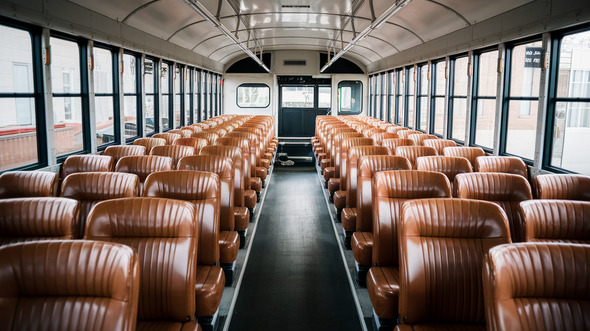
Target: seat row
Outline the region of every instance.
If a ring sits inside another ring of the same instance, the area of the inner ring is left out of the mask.
[[[141,145],[107,147],[104,155],[71,156],[63,163],[62,174],[66,174],[61,187],[61,197],[77,200],[74,207],[70,199],[52,198],[5,199],[26,196],[54,196],[58,190],[57,174],[42,172],[8,172],[0,175],[0,226],[4,227],[2,244],[41,239],[88,238],[88,226],[92,208],[102,201],[136,196],[169,198],[189,201],[195,206],[199,248],[196,284],[196,315],[205,328],[210,327],[216,316],[223,291],[223,283],[232,284],[239,245],[244,245],[249,218],[255,207],[257,195],[253,189],[246,193],[245,186],[246,179],[250,179],[250,161],[255,162],[250,156],[261,148],[257,139],[263,133],[265,157],[273,158],[275,144],[274,137],[265,132],[273,130],[272,118],[247,118],[242,124],[218,129],[223,131],[223,138],[218,138],[214,145],[200,143],[199,148],[179,145],[161,145],[162,149],[172,147],[171,151],[182,151],[177,154],[157,155],[158,147],[153,147],[148,155],[133,155],[139,150],[148,148]],[[141,215],[159,215],[167,211],[157,208],[142,211]],[[219,136],[218,132],[204,132],[215,128],[211,127],[203,128],[196,126],[200,132]],[[249,125],[257,133],[235,131]],[[268,170],[261,165],[258,174],[263,169],[265,177]],[[112,163],[114,158],[118,160],[113,170]],[[219,121],[224,124],[235,123],[235,117],[232,122]],[[255,149],[249,148],[252,141]],[[204,139],[193,137],[185,139]]]
[[[499,157],[477,156],[475,160],[478,170],[492,172],[472,173],[472,165],[468,158],[476,149],[460,147],[446,147],[446,150],[467,151],[466,158],[437,156],[402,157],[405,148],[395,147],[395,155],[386,147],[373,145],[375,139],[358,136],[358,129],[366,126],[350,119],[344,127],[334,119],[330,119],[331,125],[324,124],[324,128],[335,127],[346,132],[334,133],[331,149],[340,151],[335,154],[335,166],[340,166],[340,179],[326,175],[330,167],[323,168],[324,178],[330,177],[327,184],[332,193],[335,185],[339,190],[334,193],[334,204],[341,213],[345,246],[352,247],[359,284],[364,285],[366,280],[377,320],[392,322],[397,316],[397,309],[399,289],[399,261],[398,234],[401,206],[407,200],[430,198],[447,198],[454,197],[492,201],[501,207],[508,220],[510,236],[514,241],[557,240],[584,241],[590,239],[590,232],[581,230],[590,215],[584,208],[588,208],[588,202],[542,202],[542,206],[531,207],[524,202],[519,210],[519,202],[532,199],[532,192],[526,177],[526,166],[520,159]],[[534,178],[537,196],[546,199],[590,200],[590,178],[584,176],[566,175],[542,175]],[[388,135],[392,133],[375,133],[377,128],[363,130],[372,134]],[[381,141],[387,143],[401,141],[395,137]],[[542,210],[552,217],[538,218]],[[425,139],[424,142],[445,140],[439,139]],[[327,163],[328,157],[320,161],[320,171],[322,163]],[[321,152],[321,143],[314,146]],[[411,165],[412,158],[418,166]],[[356,138],[347,138],[355,134]],[[322,140],[316,136],[316,142]]]

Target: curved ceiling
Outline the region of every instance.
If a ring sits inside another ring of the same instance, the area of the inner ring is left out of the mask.
[[[297,49],[338,52],[383,13],[401,0],[186,0],[201,3],[226,28],[253,52]],[[402,51],[490,18],[525,4],[534,0],[413,0],[353,46],[346,56],[366,65]],[[244,52],[229,38],[196,11],[184,0],[69,0],[79,5],[168,41],[225,65],[244,56]]]

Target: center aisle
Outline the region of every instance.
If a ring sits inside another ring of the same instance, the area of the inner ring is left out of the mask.
[[[265,200],[241,286],[229,328],[235,330],[361,330],[360,323],[342,259],[315,168],[311,166],[307,168],[295,167],[285,168],[275,167]]]

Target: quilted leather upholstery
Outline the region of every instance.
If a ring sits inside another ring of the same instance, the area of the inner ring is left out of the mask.
[[[172,145],[174,141],[182,137],[180,134],[174,133],[157,133],[159,134],[155,134],[151,137],[156,138],[160,138],[165,139],[166,142],[165,145]]]
[[[88,172],[108,172],[114,170],[114,165],[112,157],[108,156],[100,155],[74,155],[67,158],[62,165],[61,178],[64,179],[71,174],[75,173]]]
[[[524,233],[524,241],[531,242],[547,241],[548,242],[564,242],[571,243],[590,244],[590,202],[583,201],[561,200],[532,200],[521,202],[519,206],[522,217]]]
[[[11,171],[0,174],[0,199],[8,198],[27,197],[47,197],[56,196],[58,191],[58,177],[57,173],[38,171]]]
[[[137,145],[121,145],[117,146],[109,146],[104,150],[104,155],[112,157],[114,165],[116,165],[119,159],[125,156],[139,156],[148,154],[146,150],[145,146]]]
[[[166,156],[172,158],[172,169],[176,169],[178,162],[181,158],[195,154],[195,148],[189,146],[177,145],[166,145],[162,146],[157,146],[152,149],[149,155]]]
[[[443,155],[446,156],[464,157],[468,159],[472,166],[475,167],[475,161],[477,157],[482,156],[486,156],[486,154],[482,148],[476,147],[444,147],[443,150]]]
[[[527,167],[521,158],[516,157],[500,156],[481,156],[476,158],[475,163],[475,172],[493,172],[508,173],[520,175],[527,178]]]
[[[590,177],[581,175],[563,174],[549,174],[547,175],[540,175],[535,177],[533,183],[535,190],[535,197],[539,199],[555,199],[578,200],[590,201]]]
[[[413,140],[406,138],[394,138],[392,139],[384,139],[382,142],[382,146],[389,148],[392,153],[395,153],[396,148],[402,146],[415,146],[415,142]]]
[[[436,150],[432,147],[420,146],[400,146],[395,149],[395,155],[406,157],[412,166],[412,169],[416,169],[416,162],[417,158],[425,156],[436,156],[437,154]]]
[[[219,137],[219,135],[215,133],[211,132],[196,132],[191,136],[194,137],[199,138],[206,139],[208,143],[208,145],[214,145]]]
[[[145,147],[146,149],[146,154],[149,154],[152,148],[156,146],[161,146],[166,144],[166,139],[160,138],[156,138],[152,137],[150,138],[139,138],[135,140],[134,139],[133,145],[140,145]]]
[[[190,137],[185,137],[178,139],[174,141],[173,145],[177,145],[188,146],[193,147],[195,151],[195,154],[198,154],[200,150],[204,147],[208,145],[208,143],[206,139],[192,137],[188,136]]]
[[[450,182],[452,195],[456,196],[454,185],[454,179],[458,173],[468,173],[472,172],[472,167],[468,159],[462,157],[440,156],[425,156],[416,158],[416,169],[419,170],[440,172],[446,175]]]
[[[455,147],[457,146],[455,141],[451,140],[443,139],[427,139],[423,141],[423,146],[432,147],[436,149],[438,154],[442,156],[445,147]]]

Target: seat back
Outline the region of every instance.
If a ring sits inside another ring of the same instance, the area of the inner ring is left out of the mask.
[[[372,138],[375,142],[376,145],[381,146],[382,146],[382,144],[383,140],[388,139],[395,139],[400,137],[398,135],[394,133],[384,132],[378,132],[380,133],[375,133],[369,138]]]
[[[220,189],[220,230],[225,231],[233,231],[235,227],[234,212],[234,169],[231,157],[216,155],[198,155],[196,156],[188,156],[183,158],[179,161],[178,170],[193,170],[211,172],[219,175]]]
[[[145,156],[130,156],[121,158],[117,164],[115,170],[117,172],[134,174],[138,176],[140,184],[139,195],[143,190],[143,185],[148,175],[154,172],[172,170],[173,163],[172,158],[164,156],[147,155]]]
[[[392,133],[398,134],[398,137],[400,132],[400,131],[409,130],[408,128],[400,126],[391,126],[387,128],[387,132]]]
[[[251,187],[250,183],[251,173],[251,166],[252,168],[250,153],[250,144],[249,140],[244,138],[230,137],[225,137],[218,139],[215,144],[222,146],[231,146],[240,148],[242,155],[242,172],[245,190],[249,190]]]
[[[416,146],[424,146],[423,142],[426,140],[430,140],[437,139],[439,138],[435,135],[429,134],[420,133],[418,134],[410,134],[407,138],[413,140]]]
[[[470,162],[465,158],[461,157],[439,156],[423,156],[416,159],[416,169],[419,170],[440,172],[446,175],[451,185],[451,191],[453,196],[456,196],[454,184],[454,179],[458,173],[469,173],[473,171]]]
[[[68,176],[64,181],[62,187],[61,196],[63,197],[77,200],[80,204],[80,215],[79,226],[75,234],[77,238],[82,238],[84,232],[86,220],[89,212],[94,205],[99,202],[105,200],[138,196],[139,188],[139,177],[133,174],[110,172],[90,172],[88,173],[78,173]]]
[[[72,155],[67,158],[62,165],[61,174],[62,180],[71,174],[75,173],[92,172],[108,172],[113,171],[114,167],[113,159],[111,156],[99,155]]]
[[[195,205],[199,224],[199,233],[198,264],[210,266],[219,264],[220,255],[219,246],[219,219],[220,205],[219,178],[216,174],[208,172],[185,170],[157,172],[149,175],[145,182],[143,194],[144,197],[158,197],[188,201]]]
[[[347,182],[346,177],[347,179],[348,156],[348,152],[350,148],[358,146],[374,146],[374,141],[370,138],[362,138],[349,138],[342,141],[341,151],[340,170],[340,190],[344,191],[348,189],[346,186]]]
[[[225,137],[232,138],[247,139],[249,143],[250,149],[250,177],[256,177],[256,166],[261,164],[261,152],[259,140],[259,136],[251,132],[235,131],[241,129],[236,129]]]
[[[372,193],[372,177],[378,172],[392,170],[411,170],[411,166],[408,160],[404,157],[389,155],[366,155],[359,157],[358,162],[357,191],[357,199],[356,208],[357,212],[356,221],[356,231],[373,232]]]
[[[396,148],[402,146],[415,146],[415,142],[413,140],[406,138],[394,138],[392,139],[384,139],[381,144],[383,146],[389,148],[392,153],[395,153]]]
[[[409,139],[409,136],[413,134],[425,134],[422,132],[417,130],[413,130],[409,129],[410,130],[402,130],[397,132],[397,133],[400,138]]]
[[[203,147],[207,146],[208,143],[206,139],[191,137],[185,137],[183,138],[178,139],[172,144],[175,145],[188,146],[193,147],[195,151],[195,155],[199,153],[199,152]]]
[[[186,138],[191,137],[191,136],[194,132],[194,130],[189,130],[177,129],[173,129],[175,130],[170,130],[166,133],[174,134],[178,134],[182,137],[180,138]]]
[[[399,304],[400,320],[407,324],[432,323],[485,324],[483,288],[481,280],[483,258],[490,248],[501,244],[510,243],[509,231],[505,214],[496,204],[484,201],[453,199],[424,199],[406,202],[401,210],[400,235],[400,291]]]
[[[368,155],[390,155],[390,151],[386,147],[378,146],[356,146],[348,149],[347,165],[346,184],[346,206],[349,208],[355,208],[357,201],[357,191],[358,169],[358,159],[363,156]]]
[[[416,161],[419,157],[428,156],[436,156],[437,154],[436,150],[432,147],[420,146],[400,146],[395,149],[395,155],[406,157],[412,166],[412,170],[417,168]]]
[[[156,138],[161,138],[165,140],[166,141],[165,145],[172,145],[175,140],[178,139],[182,137],[180,134],[174,133],[157,133],[159,134],[155,134],[151,137]]]
[[[527,171],[527,166],[520,157],[498,156],[480,156],[476,158],[474,170],[477,172],[494,172],[516,174],[528,178]]]
[[[521,216],[518,210],[519,202],[532,199],[532,194],[530,186],[526,179],[520,175],[497,173],[465,173],[459,174],[455,177],[455,187],[458,198],[483,200],[495,202],[503,208],[507,215],[510,227],[511,237],[514,242],[519,242],[524,240],[524,231],[522,224]]]
[[[423,141],[423,146],[432,147],[436,149],[439,156],[440,155],[444,155],[444,148],[447,147],[455,147],[457,146],[455,141],[451,140],[443,139],[426,139],[424,140]]]
[[[411,170],[380,171],[374,175],[372,183],[373,205],[373,240],[372,259],[373,265],[384,266],[397,266],[399,262],[398,228],[401,206],[406,200],[430,198],[449,198],[451,194],[448,179],[442,173]]]
[[[232,167],[234,171],[234,206],[239,207],[244,207],[245,204],[244,199],[244,194],[245,188],[244,183],[242,154],[240,147],[229,146],[225,146],[217,145],[215,146],[206,146],[200,151],[200,155],[211,155],[226,156],[231,158],[232,162]]]
[[[359,133],[355,131],[353,132],[344,132],[335,134],[333,138],[332,149],[334,169],[334,178],[340,178],[341,174],[342,145],[342,143],[345,139],[352,138],[361,138],[362,134]]]
[[[0,174],[0,199],[23,197],[49,197],[56,196],[58,192],[58,175],[52,172],[36,171],[9,171]]]
[[[584,201],[562,200],[532,200],[520,202],[519,208],[523,223],[524,235],[524,241],[531,242],[537,242],[541,241],[590,244],[590,202]]]
[[[146,151],[146,147],[141,145],[119,145],[117,146],[109,146],[104,150],[104,155],[113,157],[113,163],[115,167],[119,159],[125,156],[136,156],[147,155]]]
[[[164,156],[172,158],[172,169],[176,169],[178,162],[181,158],[195,154],[195,148],[189,146],[177,145],[166,145],[162,146],[156,146],[151,150],[150,155]]]
[[[166,144],[166,139],[160,138],[156,138],[152,137],[150,138],[140,138],[136,139],[133,143],[133,145],[140,145],[145,147],[146,149],[146,155],[150,153],[152,148],[156,146],[161,146]]]
[[[571,174],[548,174],[546,175],[539,175],[534,178],[533,183],[535,190],[535,197],[539,199],[553,199],[576,200],[590,201],[590,177],[588,176]]]
[[[4,329],[65,331],[84,330],[98,331],[123,330],[128,331],[135,330],[139,288],[139,268],[137,254],[129,247],[113,243],[89,241],[46,241],[24,243],[0,247],[0,318]]]
[[[89,216],[85,239],[105,241],[123,244],[131,247],[138,253],[139,267],[141,273],[137,320],[162,320],[182,322],[191,320],[196,309],[195,300],[196,263],[198,243],[198,228],[194,206],[190,203],[183,201],[159,198],[129,198],[101,202],[95,206]]]
[[[22,198],[4,199],[0,200],[0,246],[20,242],[51,239],[74,239],[78,229],[79,211],[79,206],[76,200],[61,198],[35,197],[33,198]]]
[[[215,133],[211,132],[194,132],[191,137],[206,139],[208,143],[208,145],[214,145],[219,137],[219,135]]]
[[[505,245],[492,248],[484,260],[483,276],[487,329],[492,331],[501,330],[565,330],[588,329],[590,312],[590,287],[587,282],[590,277],[590,246],[552,243],[521,243],[523,244]]]
[[[483,149],[478,147],[444,147],[443,150],[443,155],[446,156],[464,157],[468,159],[472,166],[475,167],[475,161],[477,157],[482,156],[486,156],[486,155]]]

